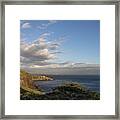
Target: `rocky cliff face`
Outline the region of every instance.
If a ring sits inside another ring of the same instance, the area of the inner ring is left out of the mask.
[[[33,83],[32,80],[32,75],[23,70],[20,70],[20,87],[28,88],[35,89],[36,88]]]

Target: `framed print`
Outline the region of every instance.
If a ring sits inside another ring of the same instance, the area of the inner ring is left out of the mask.
[[[54,1],[5,1],[1,3],[2,10],[1,15],[1,53],[1,118],[6,119],[99,119],[119,119],[119,66],[119,23],[119,2],[113,0],[107,1],[59,1]]]

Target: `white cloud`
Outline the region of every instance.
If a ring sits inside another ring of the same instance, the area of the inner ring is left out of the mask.
[[[42,33],[40,36],[40,38],[44,38],[51,35],[51,33],[49,32],[44,32],[46,33]]]
[[[30,23],[26,22],[27,23],[23,23],[22,26],[23,29],[31,28],[31,27]]]
[[[60,45],[59,43],[53,43],[48,47],[52,50],[56,50]]]
[[[37,26],[37,28],[42,29],[46,29],[50,26],[58,22],[55,20],[50,20],[46,23],[42,24],[39,26]]]
[[[24,67],[26,66],[27,67],[32,66],[33,68],[34,64],[36,66],[47,65],[49,64],[45,62],[48,61],[53,60],[57,58],[57,54],[60,53],[62,52],[58,50],[59,43],[55,43],[54,41],[48,42],[46,40],[45,36],[51,35],[48,33],[44,33],[42,34],[41,34],[39,38],[36,40],[30,43],[26,43],[25,41],[21,41],[20,49],[21,61],[22,65],[21,63],[21,67],[24,66]]]
[[[37,61],[35,60],[42,61],[52,59],[54,58],[54,54],[51,54],[47,47],[47,46],[44,42],[44,44],[40,42],[41,43],[36,44],[32,43],[33,44],[26,44],[28,43],[21,44],[21,56],[24,57],[31,59],[33,61]]]

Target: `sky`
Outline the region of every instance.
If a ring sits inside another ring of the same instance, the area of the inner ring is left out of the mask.
[[[37,73],[52,74],[99,74],[100,64],[100,21],[98,20],[21,20],[20,23],[20,57],[21,69],[25,69],[31,72]]]

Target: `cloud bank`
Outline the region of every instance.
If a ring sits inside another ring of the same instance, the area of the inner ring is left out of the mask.
[[[48,63],[47,61],[53,60],[57,59],[57,54],[61,53],[63,52],[59,50],[60,44],[60,40],[59,42],[57,41],[47,42],[46,40],[46,36],[50,35],[50,33],[44,33],[42,34],[41,34],[39,38],[31,43],[28,43],[24,41],[21,41],[20,50],[20,54],[21,58],[20,59],[21,63],[21,67],[29,66],[29,67],[33,66],[37,66],[41,67],[41,65],[49,64]]]

